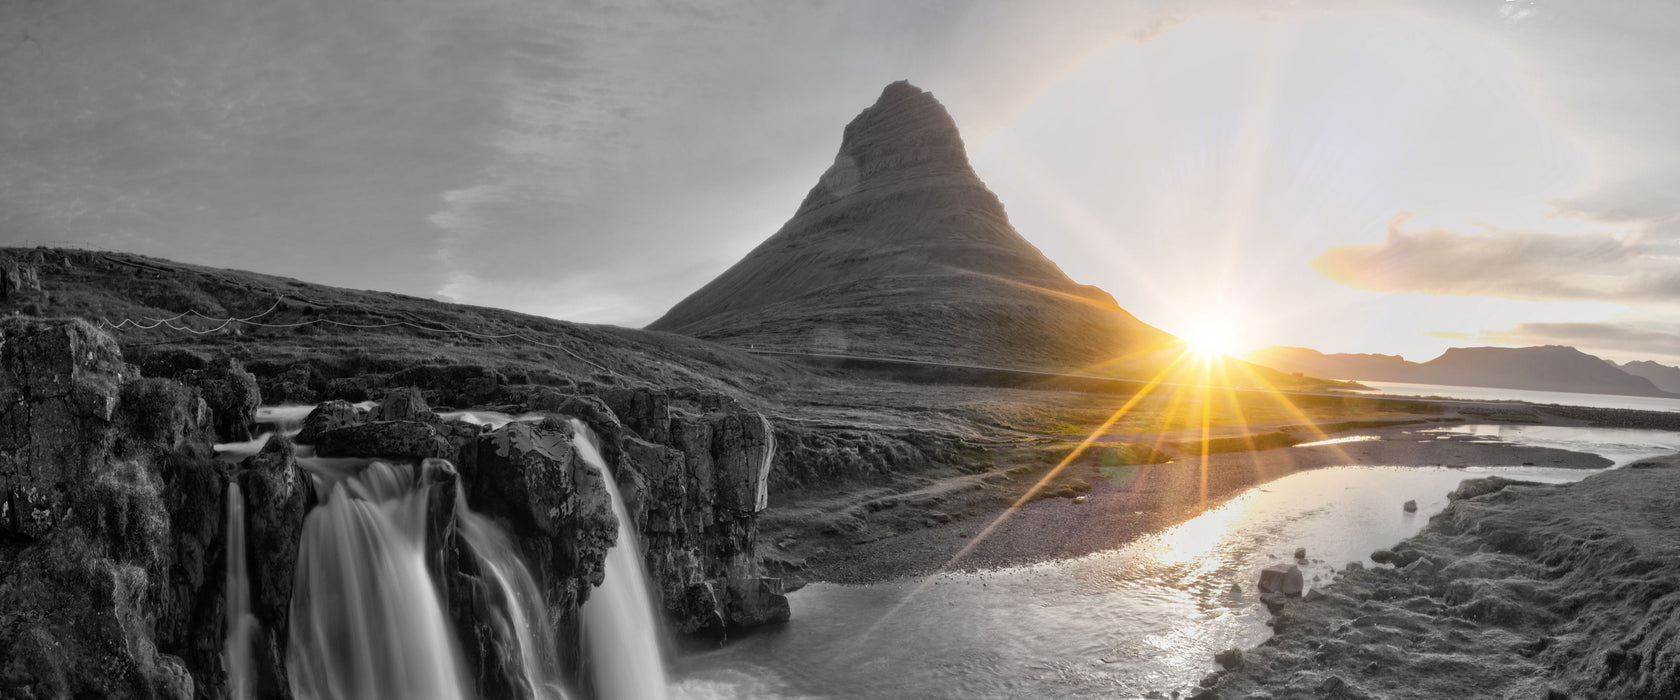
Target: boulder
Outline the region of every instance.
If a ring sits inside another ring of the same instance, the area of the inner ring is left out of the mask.
[[[376,457],[417,460],[431,457],[450,459],[455,457],[456,448],[434,423],[410,420],[388,420],[347,426],[324,431],[315,436],[317,455],[325,457]]]
[[[1402,507],[1404,512],[1412,513],[1418,511],[1418,506],[1416,500],[1407,500]]]
[[[1259,578],[1258,589],[1261,594],[1279,594],[1289,596],[1299,596],[1302,592],[1304,583],[1301,571],[1297,565],[1289,564],[1274,564],[1263,569]]]
[[[219,442],[243,442],[253,438],[250,430],[257,407],[262,403],[256,378],[232,358],[224,356],[212,360],[206,367],[185,372],[177,377],[182,382],[197,388],[213,413],[215,433]]]
[[[1306,560],[1306,552],[1305,548],[1297,548],[1294,552],[1294,558],[1297,560]]]
[[[314,444],[323,433],[334,429],[356,425],[365,421],[366,413],[351,403],[341,400],[330,400],[317,405],[306,417],[302,423],[301,431],[296,437],[297,442],[305,444]]]
[[[1241,649],[1233,648],[1216,653],[1214,658],[1216,663],[1227,670],[1241,668],[1244,663],[1244,654]]]
[[[372,421],[410,421],[434,422],[438,420],[418,387],[408,386],[389,390],[370,415]]]

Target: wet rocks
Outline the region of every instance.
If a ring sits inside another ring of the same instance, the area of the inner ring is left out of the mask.
[[[456,448],[434,423],[412,420],[387,420],[347,426],[324,431],[314,437],[317,454],[324,457],[381,457],[395,459],[454,458]]]
[[[366,412],[346,401],[338,400],[330,400],[317,405],[306,417],[302,423],[301,430],[296,438],[299,443],[314,444],[323,433],[338,428],[360,424],[366,420]]]
[[[1302,574],[1298,565],[1288,564],[1275,564],[1262,569],[1259,580],[1258,589],[1261,594],[1272,594],[1290,596],[1297,596],[1301,594],[1304,584]]]
[[[1407,500],[1402,506],[1403,511],[1409,513],[1417,512],[1418,508],[1417,502],[1414,500]]]

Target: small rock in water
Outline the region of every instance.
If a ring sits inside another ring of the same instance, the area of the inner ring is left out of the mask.
[[[1393,551],[1386,549],[1380,549],[1373,551],[1370,555],[1370,559],[1377,564],[1383,564],[1391,562],[1395,559],[1395,555]]]
[[[1242,591],[1240,584],[1234,583],[1233,584],[1230,590],[1230,594],[1234,596],[1241,595]]]
[[[1258,589],[1262,594],[1271,593],[1293,596],[1297,596],[1301,594],[1304,585],[1302,574],[1298,566],[1290,564],[1277,564],[1267,567],[1261,571]]]
[[[1073,503],[1077,504],[1081,504],[1086,503],[1087,497],[1083,495],[1077,496],[1072,499]]]
[[[1242,667],[1244,660],[1243,652],[1239,649],[1233,648],[1216,653],[1214,659],[1220,666],[1226,669],[1236,669]]]
[[[1294,552],[1294,558],[1298,560],[1302,560],[1306,559],[1306,552],[1305,548],[1297,548]]]
[[[1403,510],[1406,512],[1415,512],[1419,509],[1415,500],[1408,500],[1403,505]]]
[[[1362,562],[1356,561],[1351,561],[1346,565],[1345,570],[1349,572],[1363,570],[1364,566]]]

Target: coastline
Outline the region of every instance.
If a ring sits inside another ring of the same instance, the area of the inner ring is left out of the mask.
[[[1680,690],[1680,454],[1593,475],[1573,484],[1541,485],[1490,477],[1466,481],[1421,533],[1393,548],[1408,567],[1383,566],[1351,571],[1301,599],[1288,599],[1275,611],[1273,636],[1254,649],[1219,654],[1224,669],[1207,676],[1195,697],[1647,697],[1676,697]]]

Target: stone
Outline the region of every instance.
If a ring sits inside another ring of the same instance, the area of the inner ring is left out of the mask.
[[[1418,506],[1416,500],[1408,500],[1402,506],[1404,511],[1409,513],[1418,511]]]
[[[240,442],[250,440],[253,436],[250,429],[254,421],[255,411],[262,402],[256,378],[234,359],[224,356],[213,360],[204,368],[185,372],[177,377],[182,382],[197,388],[213,413],[215,433],[219,442]]]
[[[317,405],[303,420],[300,432],[295,438],[298,443],[311,444],[316,442],[322,433],[334,429],[356,425],[365,421],[366,413],[351,403],[341,400],[330,400]]]
[[[1413,578],[1418,578],[1432,576],[1436,571],[1436,566],[1433,561],[1425,557],[1420,557],[1403,567],[1402,572],[1407,576]]]
[[[1359,561],[1351,561],[1346,564],[1345,570],[1346,572],[1360,571],[1364,569],[1363,563]]]
[[[1223,668],[1230,670],[1241,668],[1244,663],[1244,652],[1240,649],[1232,648],[1216,653],[1214,657],[1215,662]]]
[[[390,420],[353,425],[325,431],[316,436],[315,446],[319,457],[380,457],[394,459],[454,458],[457,449],[438,429],[434,423],[409,420]]]
[[[1379,549],[1374,551],[1368,556],[1372,561],[1378,564],[1386,564],[1394,561],[1395,557],[1395,553],[1388,549]]]
[[[1299,596],[1303,589],[1304,583],[1301,571],[1297,565],[1289,564],[1275,564],[1262,569],[1257,589],[1263,594],[1281,594],[1287,596]]]
[[[370,419],[374,421],[410,421],[434,422],[438,420],[418,387],[407,386],[389,390],[375,409],[371,412]]]
[[[1083,495],[1079,495],[1081,496],[1076,496],[1072,499],[1073,503],[1078,504],[1082,504],[1086,502],[1088,497]]]
[[[1294,558],[1297,560],[1306,560],[1306,552],[1305,548],[1297,548],[1294,552]]]

